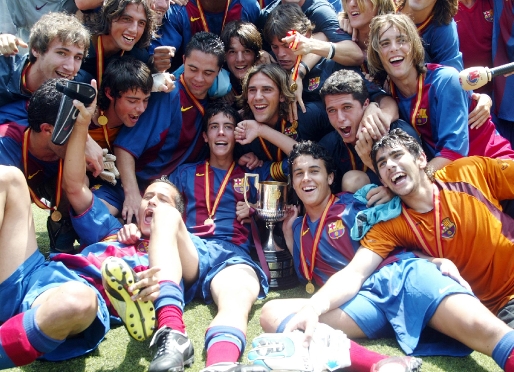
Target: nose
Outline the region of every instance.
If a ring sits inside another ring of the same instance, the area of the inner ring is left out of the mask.
[[[139,114],[143,113],[145,110],[145,102],[141,101],[137,103],[136,109]]]
[[[244,60],[243,56],[243,52],[242,51],[238,51],[236,55],[236,61],[242,61]]]
[[[347,0],[347,5],[350,6],[356,5],[357,1],[356,3],[356,0]]]
[[[346,115],[345,115],[343,110],[339,109],[338,109],[337,113],[337,117],[338,121],[340,124],[344,122],[346,119]]]

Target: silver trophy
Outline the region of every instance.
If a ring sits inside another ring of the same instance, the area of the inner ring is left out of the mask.
[[[252,204],[248,200],[246,191],[244,194],[244,199],[249,208],[253,208],[257,217],[265,223],[266,228],[264,232],[259,228],[259,236],[254,236],[254,239],[259,239],[262,243],[262,247],[264,254],[270,273],[270,287],[280,289],[285,288],[289,288],[297,284],[297,278],[294,269],[292,256],[285,245],[281,229],[277,227],[278,233],[274,231],[275,224],[285,219],[287,208],[287,190],[288,184],[284,182],[272,181],[265,181],[259,182],[259,174],[246,173],[244,180],[244,190],[249,190],[249,179],[254,178],[256,193],[256,202]]]

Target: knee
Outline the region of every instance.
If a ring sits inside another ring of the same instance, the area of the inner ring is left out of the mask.
[[[70,323],[88,325],[95,319],[98,307],[98,301],[96,293],[93,289],[85,284],[78,282],[69,282],[59,287],[59,292],[63,295],[58,297],[59,304],[58,305],[61,312]]]
[[[264,331],[269,333],[276,332],[277,324],[276,325],[277,319],[277,314],[281,313],[280,305],[279,300],[273,300],[266,303],[263,307],[261,311],[260,320],[260,324]]]

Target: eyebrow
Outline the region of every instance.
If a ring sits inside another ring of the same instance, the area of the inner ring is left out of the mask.
[[[54,50],[61,50],[66,51],[71,53],[71,50],[65,47],[59,47]],[[84,55],[84,52],[78,52],[80,53],[76,53],[79,55]]]

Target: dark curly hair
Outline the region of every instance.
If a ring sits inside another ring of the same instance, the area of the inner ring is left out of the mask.
[[[28,119],[29,127],[35,132],[41,132],[41,124],[46,123],[54,126],[59,109],[61,99],[63,95],[62,93],[57,91],[56,86],[57,82],[65,86],[68,79],[58,78],[56,79],[49,79],[38,88],[31,96],[28,107]]]

